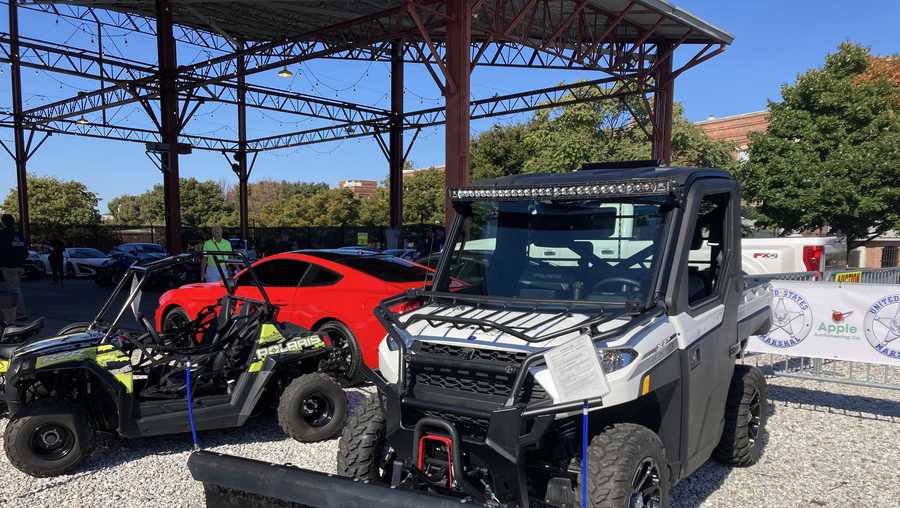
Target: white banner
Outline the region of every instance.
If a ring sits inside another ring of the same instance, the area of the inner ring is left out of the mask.
[[[900,366],[900,285],[887,285],[773,280],[772,327],[767,335],[750,337],[748,351],[755,352]]]

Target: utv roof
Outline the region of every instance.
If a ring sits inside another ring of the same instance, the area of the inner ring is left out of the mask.
[[[724,170],[712,168],[674,167],[659,166],[655,161],[629,161],[608,163],[588,164],[578,171],[566,173],[537,173],[514,175],[476,181],[466,188],[521,187],[587,185],[596,183],[601,184],[613,181],[618,182],[632,180],[670,180],[680,187],[698,178],[731,178],[730,174]]]

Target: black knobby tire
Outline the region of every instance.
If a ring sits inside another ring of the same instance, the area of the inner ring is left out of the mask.
[[[736,365],[730,385],[725,411],[725,424],[722,437],[713,455],[716,461],[732,466],[743,467],[750,466],[759,460],[763,447],[762,436],[767,420],[768,413],[767,394],[767,384],[763,373],[756,367],[745,365]]]
[[[327,334],[331,340],[334,350],[331,354],[342,358],[331,363],[343,363],[342,370],[337,377],[342,386],[347,387],[357,386],[367,379],[364,371],[362,353],[357,340],[350,329],[342,323],[337,321],[327,321],[314,330],[318,333]]]
[[[65,474],[81,464],[91,453],[95,445],[93,424],[83,408],[73,402],[51,399],[42,399],[29,404],[15,414],[7,425],[4,436],[4,449],[11,464],[19,470],[36,477],[50,477]]]
[[[278,420],[281,427],[290,437],[301,442],[312,442],[330,439],[338,435],[343,427],[347,414],[347,398],[341,386],[331,378],[321,373],[313,373],[303,375],[295,379],[285,388],[280,397],[278,407]]]
[[[636,491],[647,489],[646,499],[642,498],[643,506],[661,508],[668,507],[671,487],[664,446],[656,433],[641,425],[622,423],[608,426],[591,440],[588,449],[588,506],[595,508],[619,508],[642,505],[633,501]],[[576,506],[582,506],[581,477],[580,471],[575,489]],[[575,459],[571,468],[581,471],[580,459]]]
[[[388,450],[386,443],[386,421],[380,401],[377,395],[372,395],[352,414],[346,425],[340,440],[337,458],[337,474],[342,476],[359,480],[377,483],[385,483],[389,481]]]

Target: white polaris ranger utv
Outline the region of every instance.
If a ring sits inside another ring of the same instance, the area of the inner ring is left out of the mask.
[[[340,442],[337,472],[358,482],[289,467],[276,467],[230,457],[195,453],[190,468],[219,502],[236,492],[320,507],[367,506],[581,506],[604,507],[667,506],[672,486],[712,458],[737,466],[753,464],[761,453],[767,410],[765,379],[757,369],[735,364],[749,336],[769,330],[771,288],[747,283],[740,274],[740,185],[723,170],[618,163],[591,166],[575,173],[519,175],[484,181],[450,192],[456,216],[432,286],[384,302],[375,312],[389,333],[380,346],[380,369],[371,375],[379,391],[351,416]],[[586,456],[587,478],[581,472]]]

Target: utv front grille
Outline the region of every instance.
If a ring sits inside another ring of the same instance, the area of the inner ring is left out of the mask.
[[[412,349],[418,355],[425,355],[431,358],[445,358],[457,361],[451,365],[425,365],[413,361],[409,367],[410,371],[411,388],[417,397],[422,395],[422,391],[434,390],[459,392],[475,395],[484,400],[502,404],[509,396],[517,374],[528,354],[524,352],[482,349],[424,342],[417,342]],[[529,376],[524,384],[519,395],[519,402],[527,404],[548,399],[546,391]]]

